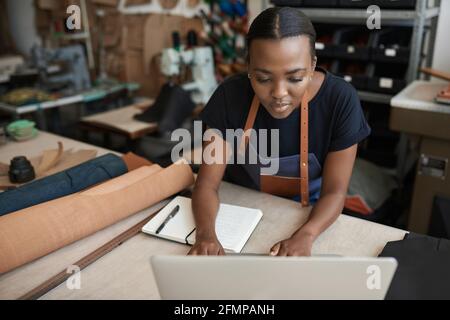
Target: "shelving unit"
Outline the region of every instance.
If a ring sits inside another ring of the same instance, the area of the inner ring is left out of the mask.
[[[354,23],[358,24],[365,23],[368,15],[366,10],[361,8],[355,9],[333,8],[303,8],[301,9],[312,21],[332,23]],[[438,16],[439,12],[439,7],[428,8],[424,7],[419,9],[416,6],[416,10],[382,9],[382,16],[383,22],[391,23],[395,23],[399,21],[410,21],[421,17],[428,19]],[[421,6],[420,1],[417,3]],[[426,5],[425,1],[422,2]]]
[[[416,10],[385,9],[381,9],[381,22],[382,26],[413,26],[409,64],[406,79],[408,83],[419,78],[418,74],[422,61],[422,57],[424,41],[424,31],[429,31],[429,41],[427,51],[425,54],[425,63],[423,66],[430,67],[431,65],[434,48],[434,42],[437,26],[437,20],[439,16],[440,8],[440,1],[435,1],[434,7],[427,7],[427,0],[417,0],[416,6]],[[366,9],[360,8],[356,9],[338,8],[300,8],[313,22],[344,24],[365,25],[368,14]],[[388,103],[394,95],[380,94],[360,91],[360,99],[364,101],[373,102]]]

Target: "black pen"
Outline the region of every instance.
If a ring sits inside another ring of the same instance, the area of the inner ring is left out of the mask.
[[[165,226],[178,212],[180,208],[180,207],[178,204],[170,213],[165,219],[162,223],[158,228],[156,231],[156,234],[159,234]]]

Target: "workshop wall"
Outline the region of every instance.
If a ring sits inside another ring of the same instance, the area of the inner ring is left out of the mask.
[[[432,68],[440,70],[450,70],[450,60],[448,54],[450,51],[450,42],[448,41],[450,28],[450,1],[441,1],[441,5],[440,14],[437,31],[435,42],[435,48]],[[445,81],[443,80],[439,80],[435,79],[438,81]]]
[[[6,0],[9,13],[12,36],[17,45],[19,53],[28,56],[31,48],[34,44],[58,47],[75,43],[80,43],[86,46],[86,41],[90,41],[95,62],[95,69],[91,71],[92,75],[98,74],[100,61],[99,56],[99,33],[104,32],[104,43],[106,55],[104,63],[109,76],[122,81],[139,83],[141,87],[139,94],[151,97],[156,96],[164,79],[160,74],[157,64],[157,56],[163,48],[171,46],[171,31],[181,31],[186,33],[181,35],[183,39],[186,35],[188,30],[193,29],[198,32],[203,30],[202,20],[190,17],[199,14],[200,8],[209,13],[209,6],[202,1],[182,0],[178,1],[118,0],[86,0],[89,24],[91,35],[90,39],[86,40],[79,39],[75,40],[61,37],[62,33],[66,32],[63,21],[66,16],[67,5],[71,3],[79,4],[79,1],[29,0],[14,1]],[[169,5],[168,2],[177,4],[171,9],[164,9],[162,4]],[[97,9],[102,9],[105,13],[103,18],[96,15]]]
[[[35,17],[34,0],[22,0],[18,1],[10,0],[6,0],[6,4],[9,21],[9,29],[17,50],[23,55],[28,56],[31,48],[36,43],[40,45],[42,42],[37,32],[37,29],[35,23]]]

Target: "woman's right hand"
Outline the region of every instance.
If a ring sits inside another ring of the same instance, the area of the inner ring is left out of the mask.
[[[225,255],[225,252],[222,246],[216,237],[200,238],[202,237],[198,238],[197,238],[195,243],[189,252],[188,255]]]

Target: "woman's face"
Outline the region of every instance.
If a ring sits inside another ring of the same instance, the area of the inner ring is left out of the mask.
[[[282,119],[288,117],[300,104],[304,93],[311,81],[314,72],[315,62],[311,57],[309,38],[305,36],[284,38],[280,40],[266,39],[257,39],[252,41],[249,53],[249,72],[252,86],[257,97],[273,118]]]

